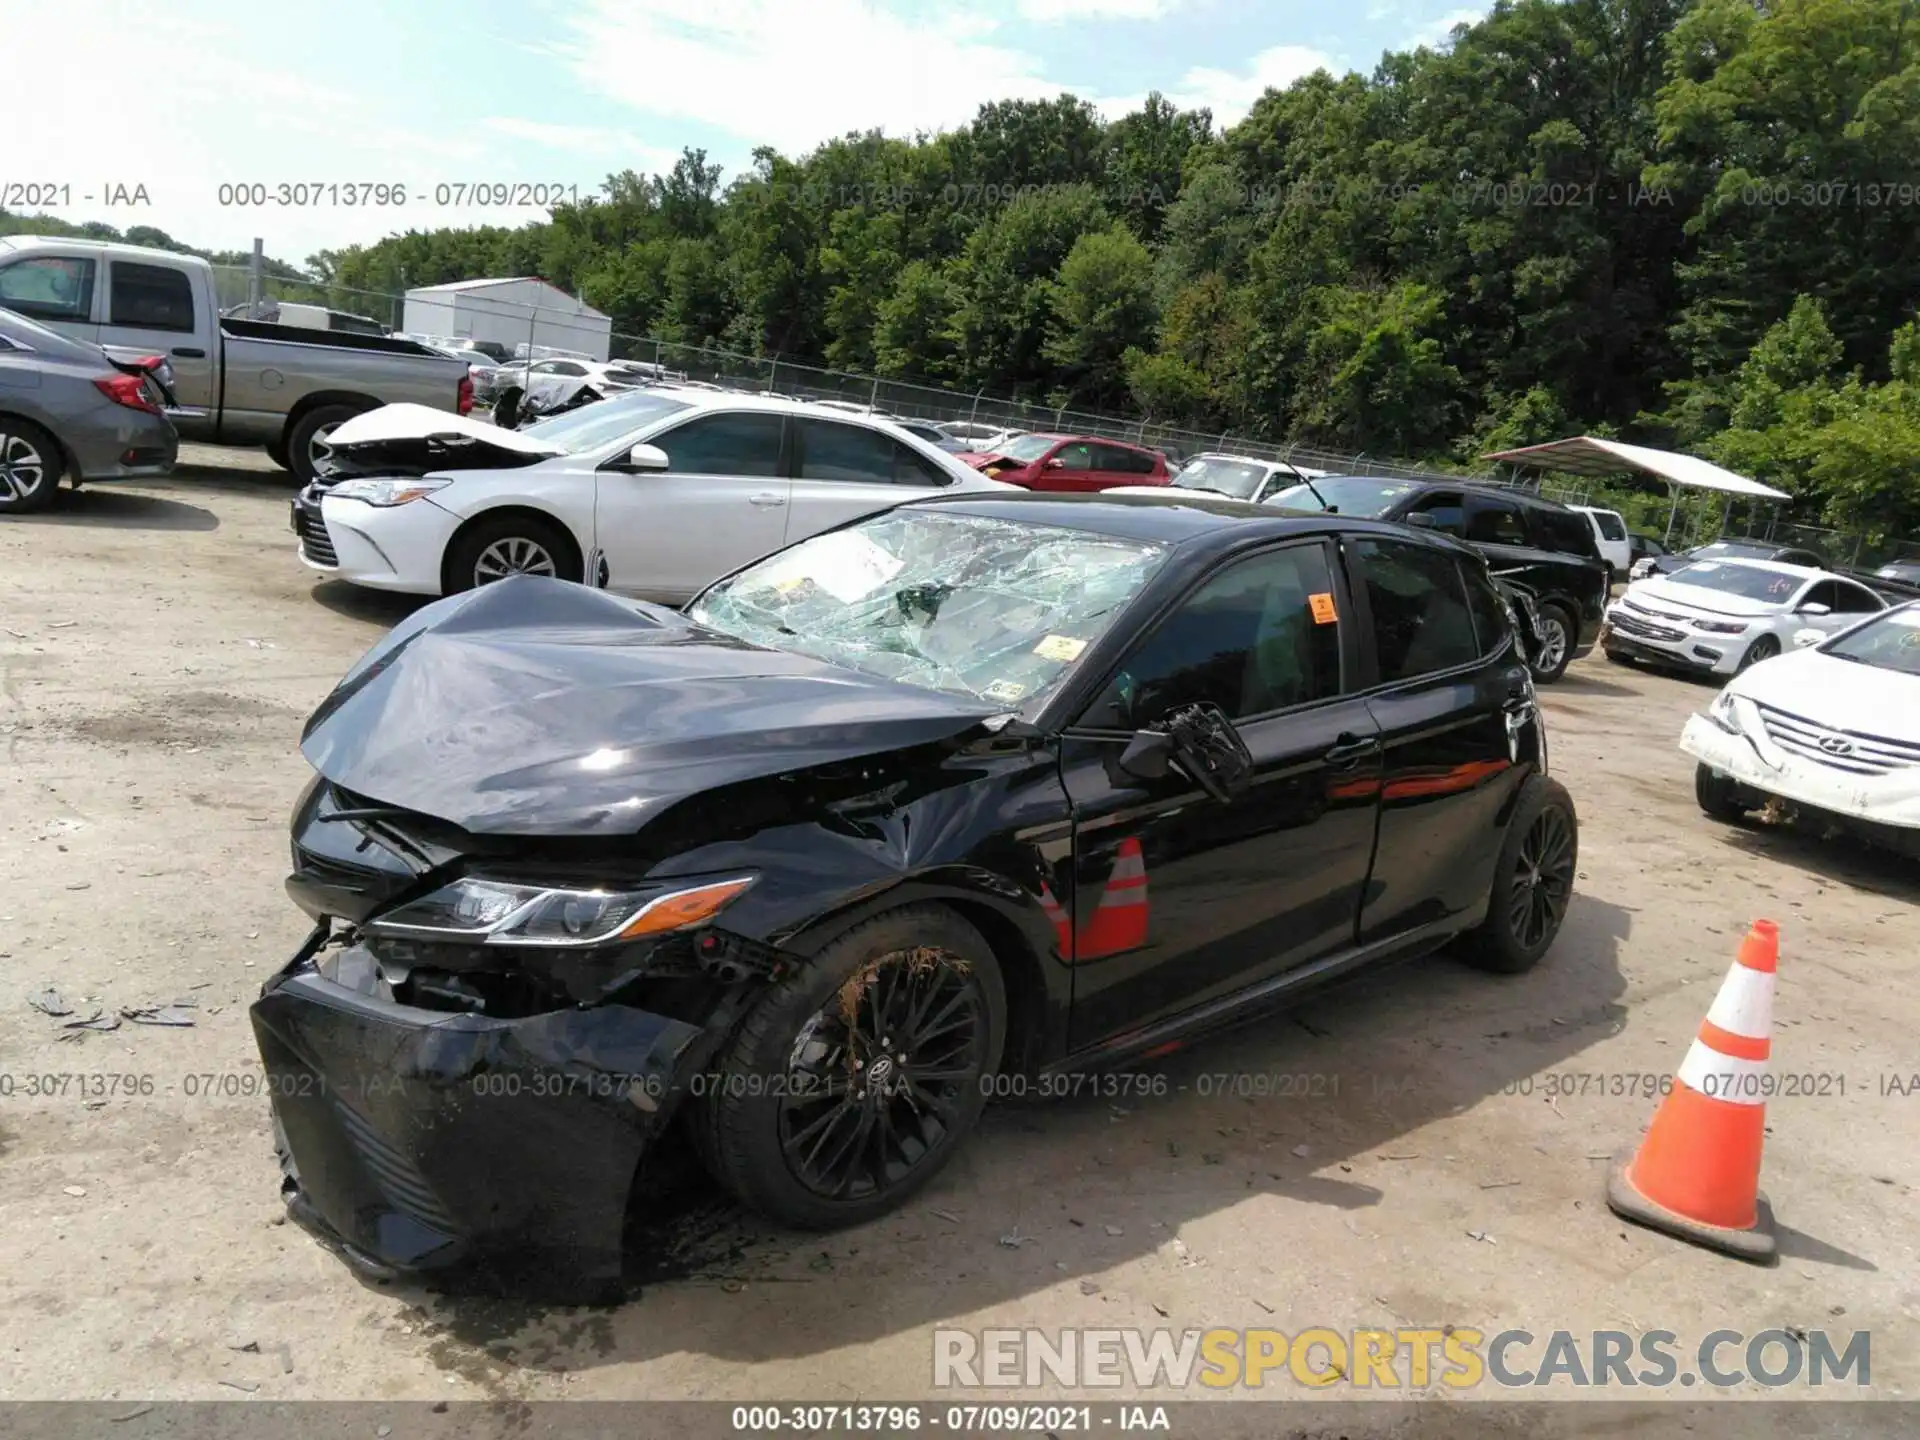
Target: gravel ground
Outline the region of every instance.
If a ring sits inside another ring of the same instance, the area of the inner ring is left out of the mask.
[[[1706,687],[1586,659],[1546,695],[1554,770],[1571,788],[1584,820],[1578,900],[1555,951],[1534,975],[1504,981],[1437,960],[1368,979],[1169,1062],[1165,1098],[998,1109],[949,1172],[902,1214],[853,1232],[808,1238],[772,1231],[686,1190],[665,1200],[645,1261],[657,1277],[617,1310],[555,1311],[365,1283],[282,1218],[265,1100],[244,1007],[306,929],[282,891],[288,809],[306,777],[297,730],[340,672],[408,607],[316,580],[296,562],[286,520],[291,482],[253,454],[191,446],[169,481],[85,491],[51,514],[0,524],[0,1071],[16,1077],[0,1118],[0,1399],[812,1398],[845,1400],[930,1393],[932,1326],[1394,1326],[1669,1329],[1689,1344],[1714,1328],[1871,1330],[1873,1395],[1914,1394],[1920,1314],[1914,1195],[1920,1176],[1920,1096],[1899,1093],[1920,1065],[1920,871],[1912,863],[1765,827],[1729,831],[1698,814],[1675,735]],[[1774,1069],[1816,1077],[1816,1093],[1773,1102],[1764,1178],[1782,1223],[1781,1263],[1754,1269],[1620,1224],[1601,1203],[1605,1157],[1637,1136],[1653,1101],[1628,1092],[1676,1065],[1750,919],[1783,926]],[[190,999],[192,1026],[67,1033],[28,999],[51,984],[76,1014]],[[31,1075],[74,1076],[58,1098],[24,1094]],[[1322,1077],[1291,1096],[1265,1077]]]

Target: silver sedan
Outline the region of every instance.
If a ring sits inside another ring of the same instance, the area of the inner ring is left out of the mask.
[[[140,365],[113,361],[100,346],[65,337],[10,310],[0,309],[0,515],[33,512],[52,502],[62,475],[71,475],[75,483],[165,474],[174,467],[179,438],[165,412],[170,399],[158,375]]]

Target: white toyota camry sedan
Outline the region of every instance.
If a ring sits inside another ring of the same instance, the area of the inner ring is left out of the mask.
[[[1706,814],[1729,821],[1776,798],[1920,855],[1920,601],[1885,611],[1841,633],[1748,669],[1729,683],[1704,712],[1689,717],[1679,747],[1696,761],[1696,798]],[[1805,632],[1796,639],[1810,643],[1818,637]]]
[[[812,534],[919,497],[973,490],[1006,491],[933,445],[879,418],[823,411],[803,402],[731,392],[656,388],[615,396],[516,431],[414,405],[389,405],[358,416],[331,432],[328,471],[293,502],[292,520],[304,564],[324,574],[370,588],[423,595],[452,594],[514,574],[552,575],[667,604],[682,604],[723,574]]]
[[[1607,611],[1599,642],[1608,659],[1620,663],[1637,660],[1725,676],[1782,653],[1802,630],[1828,636],[1886,608],[1886,601],[1869,587],[1818,569],[1770,561],[1722,560],[1696,562],[1670,575],[1635,582]]]

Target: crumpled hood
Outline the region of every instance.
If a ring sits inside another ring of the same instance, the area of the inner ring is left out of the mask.
[[[632,834],[678,799],[727,784],[956,737],[999,712],[950,696],[869,677],[789,652],[763,649],[696,626],[675,612],[547,578],[516,577],[428,605],[401,624],[355,665],[309,720],[300,745],[307,760],[328,780],[368,800],[437,817],[475,833],[543,835]]]
[[[1835,729],[1920,745],[1920,678],[1892,670],[1833,658],[1811,648],[1791,651],[1755,665],[1731,680],[1726,688],[1731,693]]]

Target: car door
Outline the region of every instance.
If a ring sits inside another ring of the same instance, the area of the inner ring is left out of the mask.
[[[951,477],[913,449],[875,428],[852,422],[799,417],[789,422],[794,439],[794,472],[784,538],[787,544],[896,504],[939,493],[952,483]]]
[[[173,371],[173,394],[182,407],[207,410],[214,403],[213,358],[196,334],[194,295],[189,276],[178,267],[113,259],[108,264],[106,313],[99,334],[100,342],[119,351],[138,350],[165,357]]]
[[[1085,441],[1067,441],[1058,446],[1039,466],[1041,478],[1033,488],[1056,491],[1079,492],[1095,491],[1105,487],[1094,465],[1094,445]]]
[[[1855,607],[1861,602],[1842,594],[1843,581],[1828,580],[1816,582],[1806,589],[1794,602],[1789,625],[1781,636],[1786,640],[1794,629],[1814,629],[1826,634],[1833,634],[1853,624],[1863,612]],[[1809,613],[1808,606],[1824,606],[1826,613]]]
[[[1348,692],[1347,677],[1357,669],[1351,614],[1331,542],[1308,538],[1230,559],[1199,580],[1134,642],[1061,741],[1061,765],[1075,824],[1070,948],[1075,972],[1072,1044],[1083,1049],[1130,1029],[1260,984],[1291,968],[1351,946],[1372,855],[1378,798],[1378,740],[1367,701]],[[1161,724],[1179,706],[1210,701],[1232,718],[1254,761],[1250,784],[1231,800],[1214,799],[1174,768],[1157,781],[1122,772],[1117,763],[1136,731]]]
[[[1152,468],[1143,454],[1136,463],[1135,452],[1128,447],[1110,443],[1098,443],[1090,446],[1095,488],[1102,489],[1125,485],[1138,485],[1146,482]]]
[[[667,470],[635,472],[623,468],[624,452],[602,466],[595,476],[595,543],[606,566],[608,589],[670,604],[680,604],[718,577],[784,545],[790,489],[783,416],[763,411],[706,411],[648,440],[668,456]]]
[[[1364,944],[1429,926],[1455,926],[1487,896],[1504,832],[1500,820],[1530,761],[1529,726],[1537,726],[1531,675],[1508,630],[1477,621],[1468,579],[1481,584],[1487,571],[1449,546],[1413,539],[1349,536],[1341,545],[1358,623],[1372,643],[1362,651],[1373,667],[1365,677],[1367,707],[1383,747],[1378,843],[1357,937]]]

